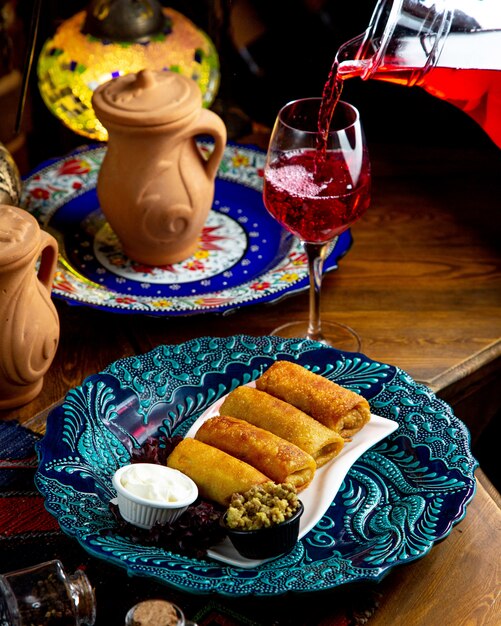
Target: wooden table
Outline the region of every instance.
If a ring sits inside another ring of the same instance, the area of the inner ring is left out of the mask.
[[[371,358],[396,365],[407,371],[414,379],[425,383],[453,406],[457,414],[470,427],[474,443],[501,405],[501,398],[496,386],[501,368],[501,256],[499,252],[501,195],[501,151],[489,145],[481,151],[412,148],[401,146],[372,146],[373,178],[373,196],[371,208],[364,218],[352,228],[354,244],[337,271],[327,274],[323,281],[322,318],[351,325],[362,338],[362,351]],[[305,292],[272,305],[244,307],[227,316],[206,315],[188,318],[157,318],[135,315],[116,315],[57,302],[61,325],[60,347],[40,395],[29,404],[13,411],[0,413],[0,417],[26,420],[58,400],[86,376],[99,370],[119,357],[144,352],[161,343],[177,343],[201,335],[226,336],[241,333],[264,335],[286,319],[307,317],[308,297]],[[265,136],[256,136],[251,141],[263,144]]]
[[[413,148],[402,146],[372,146],[374,183],[372,205],[366,216],[352,228],[355,243],[336,271],[325,276],[323,294],[323,318],[351,325],[362,336],[362,351],[373,359],[400,366],[416,380],[424,382],[452,405],[457,415],[469,426],[474,444],[500,408],[499,382],[501,365],[501,282],[500,259],[501,151],[487,147],[481,151]],[[500,513],[498,495],[480,472],[478,491],[463,522],[456,526],[449,537],[418,562],[394,571],[381,584],[382,600],[370,624],[499,624],[499,595]],[[306,292],[271,305],[245,307],[225,317],[208,315],[180,319],[111,314],[57,302],[61,325],[61,343],[40,395],[27,406],[0,413],[2,419],[17,419],[43,431],[43,420],[31,421],[87,376],[123,356],[145,352],[161,343],[177,343],[201,335],[226,336],[242,333],[262,336],[284,320],[307,316],[308,297]]]

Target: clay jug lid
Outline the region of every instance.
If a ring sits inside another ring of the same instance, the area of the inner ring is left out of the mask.
[[[9,205],[0,205],[0,267],[11,263],[31,252],[36,245],[40,238],[39,226],[35,218],[29,213],[23,209]]]
[[[164,124],[183,118],[202,106],[202,97],[200,89],[195,81],[174,72],[166,71],[142,70],[136,74],[128,74],[111,80],[98,87],[93,94],[92,103],[97,115],[102,122],[110,121],[129,126],[152,126]]]

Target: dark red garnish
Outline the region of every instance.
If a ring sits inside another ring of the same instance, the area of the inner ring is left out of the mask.
[[[182,436],[177,435],[170,437],[148,437],[140,448],[135,448],[131,450],[131,463],[151,463],[163,465],[166,465],[167,459],[172,451],[183,438]]]
[[[226,534],[220,523],[220,519],[225,512],[207,501],[199,499],[192,505],[173,523],[157,524],[150,530],[139,528],[125,521],[121,516],[116,504],[110,502],[110,509],[117,523],[118,533],[128,538],[134,543],[150,546],[156,546],[177,553],[199,558],[206,556],[208,548],[220,542]],[[103,531],[107,535],[117,535],[117,527]]]

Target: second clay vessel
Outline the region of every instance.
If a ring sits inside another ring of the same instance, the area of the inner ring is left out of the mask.
[[[51,299],[51,293],[58,255],[57,241],[46,231],[41,230],[35,218],[24,209],[8,205],[0,205],[0,409],[14,408],[29,402],[39,394],[43,385],[43,378],[50,366],[57,350],[60,329],[57,311]]]

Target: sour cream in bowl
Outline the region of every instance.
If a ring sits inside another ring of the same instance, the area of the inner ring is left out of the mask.
[[[117,502],[120,513],[124,520],[141,528],[149,529],[157,522],[161,524],[174,521],[198,498],[198,488],[191,478],[179,471],[165,466],[148,463],[137,463],[124,466],[118,469],[113,476],[112,482],[117,494]]]

